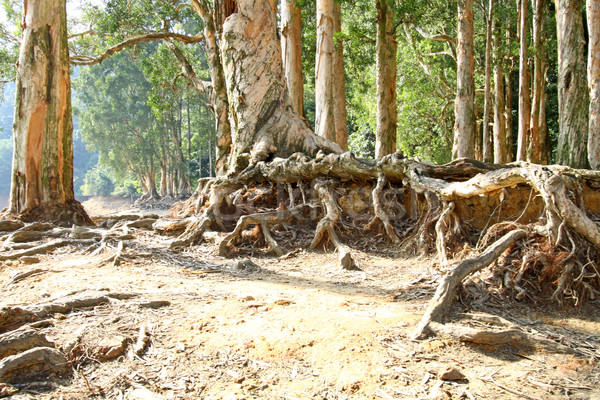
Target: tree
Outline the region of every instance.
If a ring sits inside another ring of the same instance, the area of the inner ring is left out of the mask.
[[[474,84],[474,61],[473,38],[474,31],[473,24],[473,0],[458,0],[457,79],[457,85],[455,105],[455,114],[454,141],[452,151],[452,159],[465,157],[474,159],[475,131],[474,96],[475,91]]]
[[[394,10],[387,0],[376,0],[377,14],[377,33],[376,48],[377,70],[377,125],[376,136],[375,157],[379,159],[388,154],[393,154],[396,150],[397,110],[396,100],[397,102],[396,84],[397,66],[396,62],[397,50],[396,30],[394,23]]]
[[[587,133],[589,128],[588,121],[588,94],[586,82],[586,72],[582,10],[583,0],[559,0],[556,2],[557,12],[558,56],[558,92],[560,129],[556,154],[558,163],[574,167],[583,168],[587,167]]]
[[[491,110],[491,94],[490,83],[491,75],[492,45],[492,29],[494,17],[494,0],[489,0],[486,22],[486,36],[485,59],[485,78],[484,84],[485,90],[483,128],[483,135],[482,139],[483,143],[482,150],[484,162],[490,162],[492,154],[492,144],[489,127],[489,121]]]
[[[516,160],[521,161],[526,161],[527,145],[527,140],[529,137],[531,108],[530,91],[530,82],[528,62],[528,44],[527,40],[528,26],[527,13],[528,9],[527,4],[528,0],[520,0],[519,5],[519,40],[520,44],[519,57],[519,103],[518,107],[519,111],[518,122],[518,134]]]
[[[15,115],[14,126],[14,151],[10,201],[8,212],[20,216],[24,219],[35,219],[58,220],[64,223],[92,223],[79,203],[74,199],[73,182],[72,118],[69,61],[66,26],[66,0],[24,0],[23,32],[17,68]]]
[[[302,68],[301,55],[302,51],[301,40],[301,11],[295,4],[296,0],[281,0],[281,44],[284,68],[288,90],[291,98],[294,111],[300,115],[304,116],[304,84],[302,74]]]
[[[494,33],[495,60],[494,69],[494,84],[495,90],[494,113],[493,138],[494,155],[493,159],[495,163],[504,163],[508,162],[507,151],[507,137],[505,111],[506,106],[504,75],[503,70],[504,66],[502,62],[503,54],[501,48],[501,34],[500,25],[496,23]]]
[[[587,19],[589,36],[588,57],[588,67],[589,109],[589,125],[588,152],[589,164],[592,169],[600,169],[600,1],[596,0],[587,0]]]
[[[347,127],[345,105],[345,90],[343,66],[343,50],[341,41],[335,39],[335,35],[341,27],[340,6],[335,1],[325,0],[317,0],[317,43],[315,75],[316,114],[315,121],[315,131],[320,136],[338,144],[343,149],[347,149]]]

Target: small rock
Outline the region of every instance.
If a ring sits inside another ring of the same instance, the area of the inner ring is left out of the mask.
[[[11,396],[19,391],[19,389],[15,387],[5,383],[0,383],[0,397],[6,397]]]
[[[464,374],[463,374],[455,368],[453,367],[445,367],[439,371],[438,376],[440,380],[455,381],[462,380],[466,378]]]
[[[33,256],[24,256],[20,258],[20,260],[21,262],[28,265],[33,264],[39,263],[40,261],[41,260],[37,257]]]
[[[126,343],[126,338],[122,337],[115,337],[111,338],[106,338],[101,341],[98,348],[95,353],[98,359],[102,361],[112,360],[117,358],[122,355],[125,351]]]

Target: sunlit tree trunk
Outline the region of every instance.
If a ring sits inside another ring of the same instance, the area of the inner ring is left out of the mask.
[[[589,36],[588,59],[588,69],[589,107],[589,127],[588,150],[589,164],[592,169],[600,169],[600,0],[587,0],[587,19]]]
[[[545,96],[544,73],[544,56],[542,36],[542,29],[544,21],[546,0],[533,0],[534,11],[533,18],[533,38],[534,60],[534,70],[532,80],[532,93],[530,125],[527,154],[527,160],[534,163],[541,163],[543,156],[543,143],[542,132],[540,128],[541,107],[545,102],[541,99]]]
[[[489,0],[487,21],[485,65],[485,87],[484,110],[483,121],[482,144],[483,162],[490,162],[492,154],[492,143],[489,126],[489,119],[491,111],[491,91],[490,87],[491,71],[491,53],[492,35],[494,0]]]
[[[455,116],[454,137],[452,155],[453,159],[465,157],[474,158],[475,131],[474,98],[474,76],[473,19],[473,0],[458,0],[458,34],[457,57],[457,91],[455,103]]]
[[[345,84],[343,68],[343,50],[341,42],[335,43],[334,35],[341,25],[339,4],[330,0],[317,0],[317,44],[315,74],[315,100],[316,104],[315,127],[316,132],[319,136],[336,143],[343,149],[347,149],[347,135],[345,101]]]
[[[519,60],[519,104],[518,127],[518,136],[516,160],[525,162],[527,153],[527,141],[529,134],[531,108],[530,87],[530,80],[528,63],[527,40],[528,27],[527,20],[527,0],[520,0],[519,5],[519,39],[520,43]]]
[[[74,200],[73,181],[72,116],[65,0],[24,0],[23,31],[17,70],[14,127],[14,146],[9,213],[21,214],[23,218],[58,220],[67,223],[86,223],[91,222],[80,205]]]
[[[377,32],[376,49],[377,71],[377,120],[375,154],[377,159],[381,158],[386,155],[394,153],[396,148],[397,114],[396,101],[397,97],[396,88],[397,64],[396,65],[397,43],[395,33],[393,17],[394,17],[393,11],[387,0],[376,0],[377,14]]]
[[[577,168],[585,168],[588,164],[587,158],[588,135],[588,114],[589,110],[586,71],[583,22],[582,13],[583,0],[556,0],[558,47],[558,88],[559,110],[559,134],[557,150],[557,163]]]
[[[494,107],[493,143],[494,153],[494,163],[507,163],[507,145],[506,132],[504,79],[502,57],[500,28],[497,22],[495,26],[494,40],[495,54],[494,77],[495,96]]]
[[[296,0],[281,0],[281,40],[282,54],[285,76],[292,105],[294,111],[300,115],[304,116],[304,96],[302,70],[301,55],[302,50],[301,45],[301,12],[299,8],[295,6]]]

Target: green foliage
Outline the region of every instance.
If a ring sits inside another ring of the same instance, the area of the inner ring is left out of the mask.
[[[141,193],[141,188],[138,181],[130,177],[127,177],[119,182],[118,186],[115,187],[112,193],[115,196],[126,197],[130,197],[130,198],[139,196]]]
[[[85,176],[84,183],[81,189],[82,194],[86,196],[107,196],[111,194],[114,190],[115,186],[112,180],[107,172],[101,168],[96,167],[89,170]]]

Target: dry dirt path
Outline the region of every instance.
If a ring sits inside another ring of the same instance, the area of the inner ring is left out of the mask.
[[[107,254],[90,256],[77,249],[65,249],[40,258],[36,266],[7,261],[0,270],[0,282],[7,282],[14,273],[37,267],[47,271],[2,288],[1,305],[34,304],[60,298],[70,293],[106,292],[136,294],[134,298],[111,299],[109,304],[56,316],[55,324],[43,330],[61,349],[70,349],[75,342],[73,375],[25,382],[13,399],[359,399],[508,399],[527,398],[550,399],[585,399],[594,397],[600,375],[597,360],[529,351],[516,345],[499,348],[463,344],[438,338],[417,342],[408,339],[435,287],[435,278],[441,274],[426,261],[363,253],[357,255],[362,271],[340,271],[334,255],[300,251],[286,259],[254,258],[246,264],[215,256],[215,245],[207,243],[176,254],[166,251],[166,240],[148,233],[137,233],[135,257],[127,258],[118,266],[102,262]],[[600,307],[594,303],[582,311],[545,316],[522,307],[512,310],[495,309],[499,313],[509,312],[531,322],[540,319],[544,324],[574,331],[600,345]],[[133,350],[142,325],[149,332],[149,342],[137,356]],[[455,381],[440,379],[440,373],[454,366],[465,378]]]

